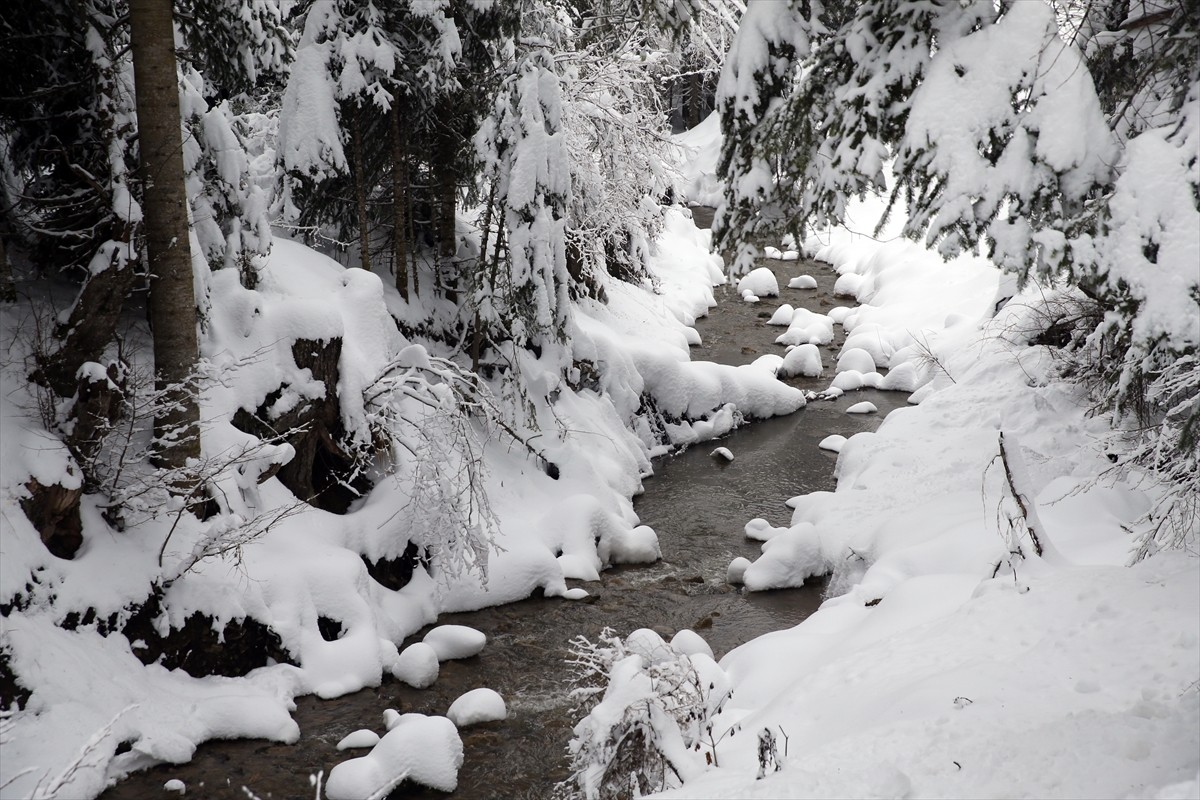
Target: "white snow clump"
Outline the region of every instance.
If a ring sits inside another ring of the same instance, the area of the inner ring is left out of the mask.
[[[424,643],[432,647],[440,661],[470,658],[482,651],[487,641],[486,636],[478,630],[462,625],[441,625],[430,630],[423,639]]]
[[[445,715],[459,728],[482,723],[503,720],[507,718],[507,709],[504,701],[500,694],[489,688],[478,688],[465,693],[453,701]]]
[[[768,267],[760,267],[751,271],[738,282],[737,291],[743,295],[747,291],[757,296],[778,296],[779,292],[778,282],[773,272]]]

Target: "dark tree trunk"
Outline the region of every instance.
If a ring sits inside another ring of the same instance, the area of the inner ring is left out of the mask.
[[[0,232],[0,303],[11,303],[16,301],[17,297],[11,266],[7,256],[6,248],[2,232]]]
[[[369,241],[370,235],[369,217],[367,203],[367,188],[366,165],[362,131],[362,110],[356,107],[352,114],[351,128],[353,171],[356,207],[358,222],[361,267],[365,270],[371,270]]]
[[[200,455],[199,411],[194,387],[191,383],[198,355],[196,313],[185,189],[179,98],[171,0],[130,0],[131,50],[133,58],[143,191],[143,211],[150,280],[149,308],[154,340],[155,386],[163,399],[155,412],[155,461],[166,468],[179,468]]]
[[[694,72],[689,76],[688,91],[688,107],[687,128],[691,129],[698,126],[702,118],[704,96],[703,91],[703,77],[700,73]]]
[[[396,286],[402,298],[409,299],[408,271],[409,199],[407,168],[407,149],[401,117],[400,106],[398,102],[394,107],[391,116],[392,172],[393,207],[394,211],[393,257]]]

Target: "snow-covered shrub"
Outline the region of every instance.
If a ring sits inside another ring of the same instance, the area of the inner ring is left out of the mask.
[[[632,797],[677,786],[717,760],[717,745],[725,734],[715,734],[713,718],[720,712],[730,695],[726,675],[706,653],[685,654],[648,629],[637,630],[623,640],[606,627],[595,643],[582,636],[572,640],[576,709],[582,715],[570,744],[572,777],[559,787],[567,796],[597,800]]]

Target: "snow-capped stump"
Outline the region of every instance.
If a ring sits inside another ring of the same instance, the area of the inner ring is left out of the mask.
[[[773,272],[768,267],[761,267],[751,271],[738,282],[737,291],[742,294],[748,292],[759,297],[768,296],[778,296],[779,292],[778,282]]]
[[[851,414],[867,414],[874,413],[878,411],[877,407],[872,403],[868,401],[864,401],[855,404],[846,409],[846,413]]]
[[[792,278],[788,284],[788,288],[809,290],[816,289],[818,285],[816,279],[809,275],[805,274]]]
[[[380,736],[373,731],[366,729],[359,729],[349,734],[341,739],[336,746],[337,750],[357,749],[374,747],[380,740]]]
[[[689,629],[682,629],[676,633],[670,642],[672,649],[679,654],[688,655],[703,654],[713,659],[713,651],[707,642],[697,633]]]
[[[458,728],[489,722],[504,720],[507,716],[507,708],[501,695],[490,688],[478,688],[465,693],[452,702],[446,715]]]
[[[726,581],[732,585],[738,585],[742,584],[746,570],[751,566],[750,560],[744,557],[737,557],[731,561],[727,568]]]
[[[734,461],[734,456],[728,448],[723,447],[719,447],[710,452],[710,457],[719,462],[726,463]]]
[[[330,771],[326,785],[326,800],[364,800],[371,797],[383,797],[405,780],[445,792],[453,792],[457,787],[457,776],[463,762],[462,741],[454,724],[446,717],[431,717],[419,714],[404,714],[399,724],[386,734],[368,754],[338,764]]]
[[[783,362],[778,373],[780,377],[792,377],[796,376],[815,377],[820,377],[823,371],[822,361],[820,352],[815,344],[805,343],[790,349],[783,358]]]
[[[870,353],[860,348],[851,348],[843,350],[837,361],[837,372],[842,372],[850,370],[854,370],[864,374],[876,371],[877,365]]]
[[[790,325],[794,312],[794,308],[789,304],[784,304],[777,309],[767,323],[769,325],[785,326]]]
[[[427,633],[423,641],[434,649],[439,661],[469,658],[481,652],[487,642],[485,634],[468,626],[456,625],[443,625],[434,628]]]
[[[182,795],[186,793],[186,785],[182,780],[176,779],[171,779],[164,783],[163,788],[166,791],[176,793]]]
[[[413,687],[418,689],[425,688],[431,685],[437,680],[439,673],[439,658],[436,649],[426,642],[418,642],[407,647],[399,655],[392,669],[393,676]]]
[[[847,440],[845,436],[834,434],[823,438],[818,445],[819,449],[830,451],[836,453],[840,453]]]
[[[782,252],[777,248],[770,246],[765,246],[763,250],[764,256],[766,258],[778,260],[783,256]]]

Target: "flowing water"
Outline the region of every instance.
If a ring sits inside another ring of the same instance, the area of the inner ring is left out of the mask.
[[[876,427],[884,413],[903,404],[906,395],[863,390],[834,401],[815,401],[789,417],[753,422],[719,441],[736,455],[732,463],[719,462],[707,456],[716,443],[703,444],[655,461],[655,473],[634,505],[643,522],[657,530],[664,559],[652,566],[612,568],[596,583],[582,584],[592,595],[585,600],[535,599],[470,613],[443,615],[438,622],[470,625],[488,634],[488,646],[477,658],[443,663],[436,684],[419,691],[389,679],[381,686],[333,700],[299,697],[295,716],[303,735],[295,746],[252,740],[210,742],[198,748],[194,761],[182,766],[161,766],[133,776],[104,794],[102,800],[142,800],[174,796],[161,788],[172,777],[185,781],[189,798],[313,798],[309,776],[365,751],[338,752],[335,746],[342,737],[360,727],[380,731],[385,708],[441,715],[462,692],[483,686],[497,690],[508,702],[509,719],[462,730],[465,758],[455,799],[548,797],[554,784],[568,776],[564,750],[574,724],[568,692],[569,670],[565,662],[570,638],[581,634],[593,639],[606,626],[621,634],[646,626],[668,637],[684,627],[697,630],[718,656],[760,634],[797,624],[820,605],[823,586],[749,594],[725,584],[726,565],[736,556],[756,557],[759,545],[744,538],[743,525],[754,516],[785,526],[791,515],[784,501],[798,494],[834,488],[834,454],[819,450],[816,443],[832,432],[847,435]],[[757,304],[745,304],[729,286],[718,289],[719,305],[697,324],[705,345],[693,349],[693,358],[732,364],[747,364],[764,353],[783,353],[773,339],[785,329],[764,324],[776,307],[784,302],[822,312],[837,304],[831,292],[836,276],[825,264],[764,261],[778,276],[782,297]],[[786,290],[787,280],[804,272],[818,279],[818,290]],[[867,399],[880,409],[880,415],[847,415],[846,406]],[[392,797],[445,797],[438,792],[402,785]],[[825,389],[831,371],[825,379],[788,381],[803,389]],[[825,363],[830,367],[841,345],[841,336],[825,350]],[[697,224],[706,225],[712,211],[697,210]]]

